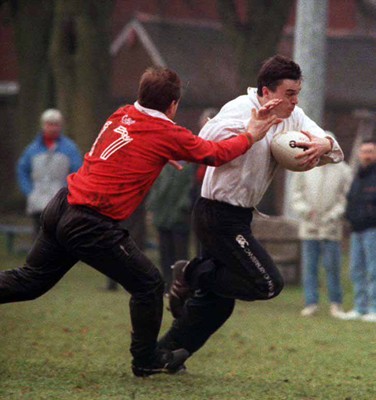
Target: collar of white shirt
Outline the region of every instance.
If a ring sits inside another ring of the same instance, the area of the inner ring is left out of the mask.
[[[135,108],[139,111],[145,114],[150,116],[167,120],[175,124],[175,122],[170,119],[163,113],[157,110],[152,109],[141,106],[138,102],[137,100],[134,104]]]
[[[257,94],[257,88],[249,87],[247,89],[247,94],[249,98],[256,102],[259,107],[260,109],[262,105],[261,104],[259,98]]]

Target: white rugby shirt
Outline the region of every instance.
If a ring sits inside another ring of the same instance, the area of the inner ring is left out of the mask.
[[[271,154],[270,147],[271,140],[275,134],[288,130],[304,130],[321,137],[328,136],[317,124],[308,117],[300,107],[296,106],[290,117],[283,120],[280,124],[272,126],[262,140],[257,142],[243,155],[226,164],[219,167],[207,167],[201,190],[201,197],[228,203],[237,206],[248,208],[257,206],[270,184],[278,166]],[[198,135],[206,140],[219,141],[239,133],[244,133],[250,121],[252,108],[258,109],[261,107],[255,88],[248,88],[248,93],[238,97],[224,105],[216,116],[205,124]],[[337,141],[332,138],[334,142],[332,151],[325,156],[327,162],[337,163],[343,160],[343,153]]]

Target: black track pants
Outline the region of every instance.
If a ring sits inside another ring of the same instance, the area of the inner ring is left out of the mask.
[[[281,275],[270,256],[253,236],[251,230],[252,210],[202,198],[195,205],[193,217],[195,232],[203,248],[203,258],[192,262],[192,268],[188,269],[187,279],[196,291],[194,297],[188,300],[182,317],[174,321],[173,325],[161,341],[159,345],[169,347],[184,347],[191,352],[197,351],[206,341],[231,315],[235,299],[249,301],[270,299],[278,295],[283,287],[283,280]]]
[[[41,296],[54,286],[75,263],[81,260],[120,284],[131,294],[130,309],[133,331],[132,335],[131,354],[141,363],[154,355],[157,337],[159,333],[163,309],[163,291],[164,283],[158,270],[152,263],[138,248],[126,230],[121,228],[118,222],[103,216],[85,207],[71,206],[67,203],[67,189],[62,189],[51,201],[44,211],[41,218],[42,228],[31,250],[28,255],[24,266],[9,271],[0,271],[0,303],[4,303],[31,300]]]

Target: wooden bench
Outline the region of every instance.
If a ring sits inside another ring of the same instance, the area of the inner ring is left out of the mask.
[[[301,241],[297,238],[257,238],[259,241],[269,253],[277,266],[280,270],[287,284],[298,285],[301,283]]]
[[[33,232],[33,227],[31,226],[23,225],[1,224],[0,225],[0,234],[4,235],[5,237],[5,241],[6,247],[8,254],[14,254],[16,253],[15,248],[15,241],[17,236],[25,235],[28,236],[32,236]]]
[[[266,219],[261,218],[256,215],[252,224],[252,230],[255,237],[263,246],[271,256],[275,263],[279,268],[284,278],[286,284],[300,285],[301,281],[301,241],[298,237],[298,225],[296,221],[281,217],[270,217]]]

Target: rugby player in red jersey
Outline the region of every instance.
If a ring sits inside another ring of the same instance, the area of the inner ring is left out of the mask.
[[[134,104],[119,108],[105,123],[79,170],[68,177],[68,186],[60,191],[48,204],[41,217],[41,229],[23,267],[0,272],[0,303],[5,303],[35,299],[48,291],[80,260],[122,285],[131,294],[130,307],[132,330],[131,353],[133,357],[132,370],[136,376],[146,376],[161,372],[173,373],[179,370],[189,354],[183,348],[172,351],[157,349],[157,339],[162,319],[164,282],[158,270],[148,258],[138,249],[127,230],[122,229],[119,222],[129,217],[142,201],[165,165],[171,160],[184,160],[214,166],[219,166],[247,152],[254,142],[262,139],[270,127],[281,121],[271,111],[279,104],[280,100],[273,100],[256,111],[252,109],[252,118],[248,126],[244,126],[244,132],[221,142],[206,141],[173,122],[181,96],[181,81],[176,73],[166,68],[148,68],[142,76],[139,84],[138,99]],[[238,128],[239,121],[232,121]]]

